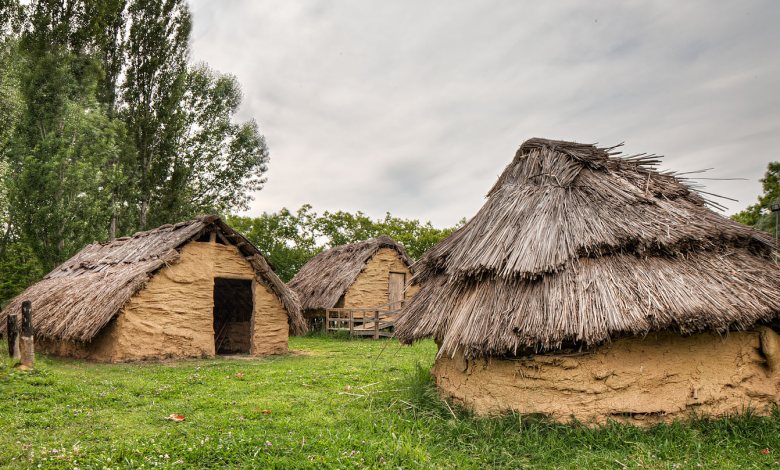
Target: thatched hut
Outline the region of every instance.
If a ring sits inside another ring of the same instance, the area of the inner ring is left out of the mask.
[[[656,169],[658,158],[646,155],[624,157],[612,148],[532,138],[523,144],[487,196],[487,202],[467,224],[426,253],[414,267],[413,283],[423,287],[403,311],[395,333],[405,343],[432,336],[440,347],[433,371],[440,393],[482,414],[505,412],[542,413],[558,420],[604,421],[612,417],[639,423],[668,420],[694,411],[718,416],[751,407],[762,413],[780,401],[780,270],[772,261],[774,245],[766,235],[714,213],[684,179]]]
[[[409,267],[411,263],[403,247],[388,236],[381,236],[373,239],[335,247],[319,254],[305,264],[288,284],[298,295],[304,315],[309,321],[316,324],[318,319],[324,318],[326,308],[376,308],[393,309],[400,308],[403,302],[411,297],[417,289],[405,290],[405,285],[412,275]]]
[[[216,216],[206,216],[190,221],[161,227],[127,237],[90,245],[13,299],[0,316],[0,325],[5,325],[6,312],[18,310],[23,300],[32,300],[35,336],[38,350],[47,353],[109,362],[178,357],[212,356],[216,353],[244,353],[262,355],[287,352],[288,334],[306,331],[297,298],[275,274],[255,247]]]

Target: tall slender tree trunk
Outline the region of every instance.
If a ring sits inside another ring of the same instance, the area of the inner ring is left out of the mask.
[[[113,207],[112,210],[112,214],[109,229],[109,240],[112,240],[116,238],[117,216],[115,207]]]
[[[148,202],[145,197],[141,202],[139,216],[139,220],[140,230],[146,230],[147,220],[148,206]]]

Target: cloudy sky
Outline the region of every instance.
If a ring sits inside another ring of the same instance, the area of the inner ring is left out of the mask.
[[[625,141],[625,152],[664,154],[664,168],[685,171],[713,168],[707,178],[745,178],[741,180],[705,180],[707,190],[739,200],[726,202],[729,214],[753,202],[760,191],[759,179],[769,161],[780,158],[780,1],[582,2],[340,0],[336,1],[193,0],[193,59],[238,76],[245,94],[240,119],[256,119],[270,146],[271,160],[267,186],[257,194],[249,214],[312,203],[316,210],[360,210],[378,218],[388,211],[397,216],[424,219],[442,227],[474,214],[484,201],[483,197],[523,140],[535,136],[609,145]]]

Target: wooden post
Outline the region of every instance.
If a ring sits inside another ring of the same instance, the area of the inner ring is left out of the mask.
[[[19,359],[20,355],[18,338],[19,334],[19,328],[18,317],[16,313],[8,313],[7,320],[7,326],[8,348],[9,356],[13,359]]]
[[[353,335],[353,328],[354,316],[354,312],[353,310],[349,310],[349,333],[351,338]]]
[[[20,339],[21,367],[23,369],[32,369],[34,361],[34,341],[32,321],[32,316],[31,301],[23,301],[22,306],[22,330]]]
[[[379,338],[379,310],[375,310],[374,313],[374,332],[373,339],[376,339],[375,340]]]

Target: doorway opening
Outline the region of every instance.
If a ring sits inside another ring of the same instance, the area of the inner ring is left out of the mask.
[[[251,324],[253,308],[252,281],[240,279],[215,278],[213,295],[214,301],[214,322],[215,352],[219,354],[226,354],[249,353],[251,346]]]

